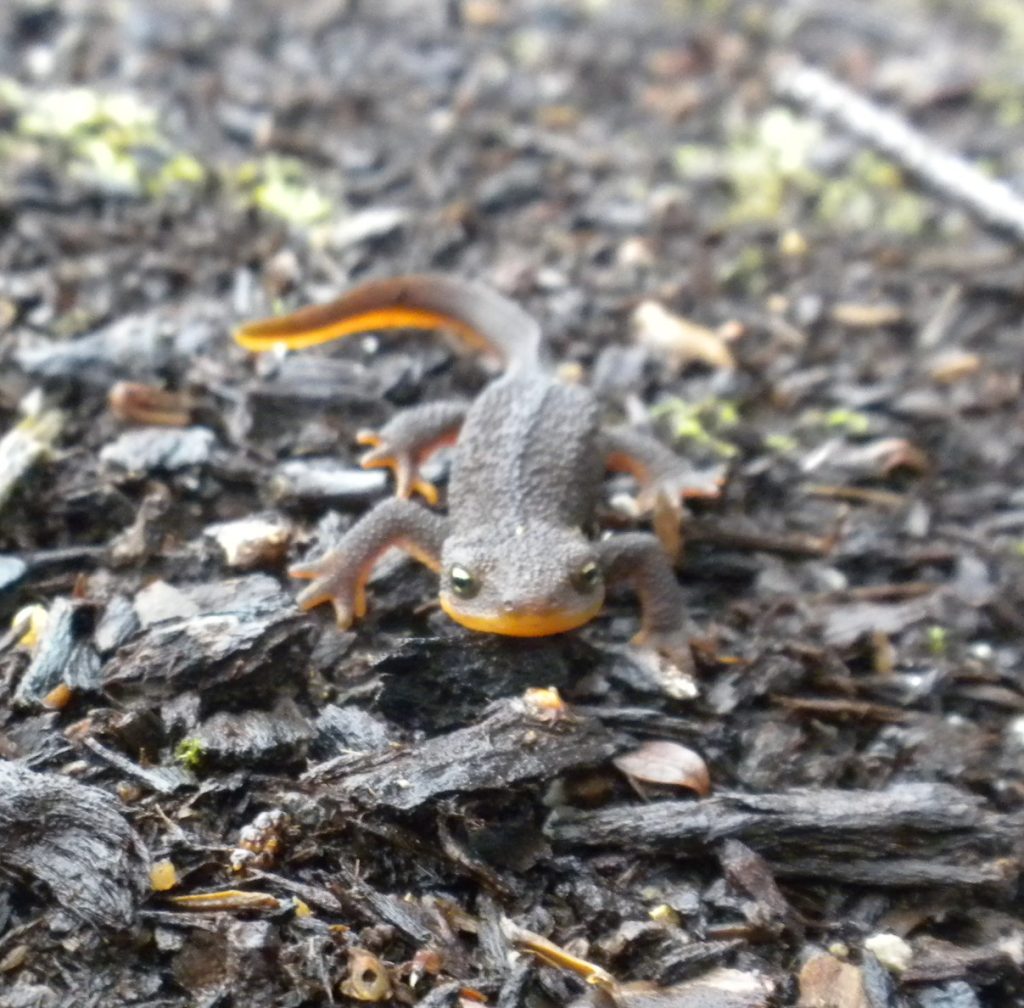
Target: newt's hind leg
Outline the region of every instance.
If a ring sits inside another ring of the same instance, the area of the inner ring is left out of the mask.
[[[636,503],[643,514],[653,514],[655,529],[666,551],[675,559],[681,545],[679,526],[683,516],[682,501],[686,499],[719,497],[724,479],[724,468],[697,469],[654,438],[641,432],[626,428],[601,431],[601,440],[606,470],[629,473],[636,479],[640,488]]]
[[[298,597],[298,605],[305,611],[327,601],[333,605],[339,628],[346,629],[366,612],[365,585],[378,558],[391,546],[402,549],[433,570],[439,569],[441,547],[448,532],[446,519],[406,500],[390,499],[378,504],[347,531],[335,547],[319,560],[297,564],[289,570],[290,576],[313,581]]]
[[[365,468],[391,468],[396,480],[396,497],[407,499],[414,493],[419,493],[430,505],[437,505],[438,492],[435,486],[419,477],[419,467],[435,450],[455,442],[469,406],[462,403],[441,401],[414,407],[400,412],[377,432],[366,430],[357,433],[357,442],[372,448],[359,462]]]

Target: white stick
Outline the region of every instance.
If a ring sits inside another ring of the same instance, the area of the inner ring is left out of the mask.
[[[881,107],[821,70],[798,63],[787,63],[774,75],[773,86],[777,95],[837,124],[879,150],[908,172],[916,176],[938,194],[962,206],[987,224],[1010,233],[1019,241],[1024,241],[1024,198],[1006,183],[987,176],[960,155],[947,151],[925,136],[897,113]]]

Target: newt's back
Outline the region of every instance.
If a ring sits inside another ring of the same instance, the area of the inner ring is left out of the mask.
[[[470,409],[456,447],[449,487],[449,513],[453,528],[469,532],[478,525],[514,526],[542,522],[579,527],[589,522],[603,469],[597,442],[599,411],[595,397],[584,387],[561,383],[534,369],[499,378],[483,391]]]

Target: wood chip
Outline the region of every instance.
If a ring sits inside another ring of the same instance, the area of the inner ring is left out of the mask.
[[[633,312],[632,321],[635,341],[677,370],[692,362],[703,363],[713,368],[730,370],[736,368],[736,361],[722,336],[714,330],[685,318],[671,313],[656,301],[644,301]]]

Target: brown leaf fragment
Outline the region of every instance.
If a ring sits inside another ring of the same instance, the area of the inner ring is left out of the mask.
[[[648,300],[641,303],[633,312],[632,321],[635,341],[656,356],[664,360],[672,367],[677,369],[693,362],[703,363],[713,368],[733,370],[736,366],[736,361],[722,336],[714,330],[685,318],[671,313],[657,302]]]
[[[870,1008],[863,986],[860,968],[827,954],[822,954],[807,961],[799,973],[799,1008]]]
[[[849,328],[860,329],[877,328],[897,324],[905,319],[905,311],[900,305],[883,303],[874,304],[851,302],[840,302],[833,306],[831,313],[832,319],[836,322]]]
[[[71,914],[90,923],[114,927],[129,927],[141,900],[149,888],[148,855],[142,841],[121,814],[116,801],[109,793],[57,774],[34,772],[14,763],[0,762],[0,872],[37,879],[45,883],[58,903]]]
[[[942,384],[953,384],[978,372],[981,366],[981,359],[977,354],[959,349],[950,349],[932,359],[928,367],[929,375],[933,380]]]
[[[184,427],[189,423],[191,414],[191,403],[186,395],[141,383],[122,381],[115,384],[108,393],[108,404],[112,412],[121,419],[132,422],[150,425]]]
[[[691,749],[671,741],[653,740],[644,743],[638,748],[615,758],[612,763],[627,777],[644,783],[663,784],[689,789],[702,796],[707,796],[711,789],[708,768],[702,757]]]

